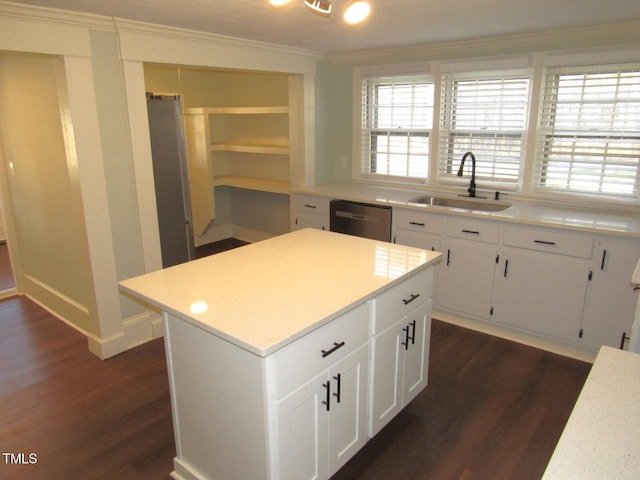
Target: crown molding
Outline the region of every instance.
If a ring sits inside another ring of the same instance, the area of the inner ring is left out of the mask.
[[[282,55],[292,55],[300,57],[307,57],[317,60],[323,53],[315,51],[250,40],[169,26],[125,19],[70,11],[53,8],[25,5],[0,0],[0,18],[38,22],[71,27],[110,31],[120,33],[125,32],[131,34],[148,35],[215,45],[218,46],[250,49]]]
[[[80,27],[103,30],[115,30],[113,19],[103,16],[68,11],[54,8],[26,5],[13,3],[0,0],[0,18],[31,21],[76,27]]]
[[[401,59],[407,60],[419,58],[425,60],[434,60],[492,55],[505,55],[546,51],[552,52],[582,50],[600,47],[617,47],[621,45],[639,45],[640,20],[595,25],[573,28],[531,32],[487,37],[457,41],[378,49],[348,53],[325,54],[319,60],[329,63],[341,64],[346,63],[353,64],[369,62],[397,62]]]
[[[210,33],[176,27],[118,18],[113,18],[113,22],[116,32],[146,35],[211,44],[218,46],[260,50],[272,53],[308,57],[316,59],[322,56],[322,52],[245,39],[241,38]]]

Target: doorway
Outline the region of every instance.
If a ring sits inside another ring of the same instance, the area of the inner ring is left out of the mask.
[[[11,256],[8,241],[8,224],[6,220],[5,210],[3,201],[2,190],[0,187],[0,300],[6,298],[16,295],[17,293],[14,271],[11,260]]]

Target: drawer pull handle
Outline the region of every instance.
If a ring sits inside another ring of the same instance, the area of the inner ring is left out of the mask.
[[[538,240],[534,240],[534,243],[540,244],[547,245],[555,246],[556,244],[555,242],[551,241]]]
[[[450,265],[451,255],[451,250],[449,249],[447,249],[447,258],[446,265],[448,266]]]
[[[316,209],[317,207],[315,205],[309,204],[304,204],[304,207],[309,208]]]
[[[329,350],[321,350],[322,356],[322,358],[324,358],[335,352],[337,350],[345,345],[345,341],[338,343],[339,342],[334,342],[333,347]]]
[[[462,228],[462,233],[477,235],[480,235],[480,232],[478,231],[463,229]]]
[[[405,305],[406,305],[412,302],[417,299],[420,295],[421,294],[411,294],[409,299],[404,299],[402,300],[404,304]]]
[[[410,226],[411,225],[423,227],[425,226],[425,224],[420,222],[410,221],[409,222]]]
[[[508,271],[509,260],[505,260],[504,277],[505,278],[507,277]]]
[[[330,411],[330,395],[331,397],[330,390],[330,381],[326,381],[328,382],[322,384],[322,385],[326,390],[326,400],[322,401],[322,402],[326,407],[326,411]]]
[[[603,250],[601,265],[601,271],[603,271],[605,266],[605,261],[607,253],[607,249]]]
[[[341,394],[341,375],[339,372],[337,375],[332,378],[336,380],[337,386],[337,392],[332,394],[335,398],[336,396],[336,402],[340,404]]]

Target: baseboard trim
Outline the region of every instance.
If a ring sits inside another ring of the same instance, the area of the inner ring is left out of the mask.
[[[24,273],[23,278],[23,288],[25,295],[54,315],[68,323],[79,331],[85,333],[85,336],[90,320],[88,307],[67,296],[49,285],[30,275]]]
[[[526,345],[571,358],[591,363],[593,363],[598,351],[591,351],[584,348],[534,336],[523,332],[514,331],[494,325],[479,321],[468,319],[458,315],[440,310],[436,309],[432,312],[432,318],[465,328]]]

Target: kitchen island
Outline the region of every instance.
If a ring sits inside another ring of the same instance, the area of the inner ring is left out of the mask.
[[[230,251],[121,282],[121,290],[163,311],[165,336],[177,455],[172,476],[178,479],[246,479],[329,478],[426,385],[427,379],[434,264],[439,260],[439,253],[329,232],[304,229]]]

